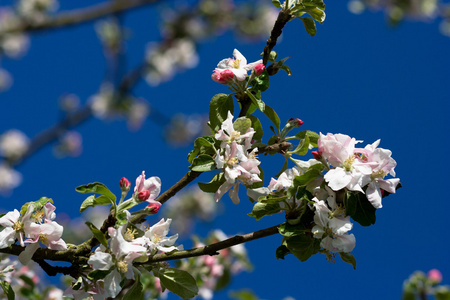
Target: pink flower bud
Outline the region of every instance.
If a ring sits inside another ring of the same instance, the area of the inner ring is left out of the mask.
[[[234,78],[234,73],[230,70],[229,69],[221,70],[216,69],[212,75],[211,78],[215,81],[219,83],[226,84],[226,83]]]
[[[262,63],[258,64],[253,68],[253,70],[257,76],[261,75],[265,69],[265,65]]]
[[[288,123],[290,123],[295,127],[301,127],[299,126],[303,125],[304,121],[301,120],[297,118],[293,119],[295,118],[290,118],[288,121]]]
[[[161,203],[156,201],[153,201],[146,207],[148,210],[153,209],[150,211],[154,214],[156,214],[159,210],[160,206],[161,208]]]
[[[428,274],[427,273],[429,279],[434,283],[440,283],[442,280],[442,275],[440,271],[436,269],[433,269],[429,271]]]
[[[142,190],[144,191],[139,192],[137,198],[142,201],[143,201],[147,200],[150,196],[150,191],[146,190]]]
[[[121,188],[123,191],[127,191],[130,190],[131,185],[128,179],[124,177],[123,176],[119,183]]]
[[[321,160],[322,158],[322,151],[313,151],[310,153],[312,153],[314,158],[317,160]]]

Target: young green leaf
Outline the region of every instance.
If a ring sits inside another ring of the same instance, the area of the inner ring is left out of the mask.
[[[241,117],[237,119],[236,119],[233,125],[234,130],[240,133],[241,134],[245,134],[250,127],[251,127],[252,123],[250,119],[246,117]]]
[[[169,290],[173,293],[179,296],[184,299],[188,299],[192,298],[198,294],[198,288],[195,280],[188,272],[181,270],[173,268],[168,268],[166,269],[160,269],[155,275],[160,278],[161,285]]]
[[[123,297],[122,300],[143,300],[144,298],[144,290],[143,285],[140,280],[140,276],[138,275],[137,275],[134,283],[129,289]],[[135,274],[137,274],[138,273],[136,271]]]
[[[302,21],[307,32],[310,36],[315,36],[315,35],[317,32],[316,25],[313,19],[313,18],[307,16],[305,17],[299,17]]]
[[[355,268],[356,270],[356,260],[352,254],[344,252],[339,252],[339,255],[343,261],[352,265],[354,270]]]
[[[217,174],[216,174],[209,183],[198,183],[200,189],[203,191],[207,193],[215,193],[218,189],[225,181],[224,173],[222,172]]]
[[[0,281],[0,284],[4,292],[4,293],[8,300],[13,300],[15,299],[15,295],[14,291],[8,282],[4,281]]]
[[[221,94],[216,94],[212,99],[210,103],[209,110],[209,118],[210,126],[214,135],[221,127],[222,122],[227,119],[229,110],[233,114],[234,106],[233,99],[231,95]]]
[[[91,195],[83,201],[80,208],[80,212],[82,212],[88,208],[89,207],[93,207],[99,205],[111,205],[109,204],[115,205],[115,204],[113,200],[106,196],[100,196],[96,198],[95,197],[94,195]]]
[[[103,184],[99,182],[96,182],[92,183],[88,183],[90,184],[80,186],[75,189],[77,192],[85,194],[86,193],[95,193],[103,195],[109,198],[115,202],[116,198],[116,196]]]
[[[202,172],[214,170],[216,167],[216,165],[214,160],[210,155],[202,154],[197,157],[193,159],[192,165],[189,168],[194,171],[198,172]]]
[[[251,213],[247,214],[249,215],[247,216],[254,217],[258,222],[262,217],[275,214],[280,212],[282,210],[281,209],[278,203],[269,202],[271,203],[256,202]]]
[[[85,223],[91,231],[96,239],[100,242],[103,246],[108,247],[108,243],[106,238],[104,234],[94,225],[90,222],[85,222]]]
[[[289,250],[293,254],[301,261],[303,262],[309,259],[313,255],[317,253],[320,249],[320,241],[308,235],[296,235],[286,239],[283,243]]]

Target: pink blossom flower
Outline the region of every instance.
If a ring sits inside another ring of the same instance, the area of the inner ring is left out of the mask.
[[[149,197],[145,200],[151,203],[152,200],[157,199],[155,198],[159,195],[161,188],[161,181],[159,177],[154,176],[147,179],[145,177],[145,170],[144,172],[143,170],[141,175],[137,177],[136,181],[136,185],[134,191],[135,195],[138,196],[140,192],[144,191],[148,191],[149,193]]]
[[[265,69],[265,65],[262,63],[260,63],[256,65],[253,69],[253,70],[257,76],[261,75]]]
[[[215,69],[213,75],[212,73],[211,78],[215,81],[219,83],[225,84],[227,83],[234,78],[234,74],[231,70],[225,69],[227,70],[221,70]]]
[[[438,284],[438,283],[442,282],[442,273],[437,269],[431,269],[427,274],[428,278],[434,283]]]
[[[253,63],[247,64],[246,58],[235,48],[233,54],[234,58],[229,58],[221,60],[217,66],[214,72],[221,72],[225,70],[231,70],[234,75],[238,81],[244,81],[247,76],[249,70],[252,70],[256,66],[262,62],[262,60],[259,60]]]

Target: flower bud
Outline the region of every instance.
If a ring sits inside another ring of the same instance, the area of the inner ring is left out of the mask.
[[[144,201],[148,199],[150,196],[150,191],[148,190],[144,190],[140,192],[139,192],[137,197],[140,201]]]
[[[257,76],[261,75],[265,69],[265,65],[262,63],[258,64],[253,68],[253,70]]]
[[[156,201],[152,201],[146,208],[147,213],[149,213],[156,214],[159,210],[160,206],[161,208],[161,203]]]
[[[295,118],[290,118],[288,121],[289,124],[291,124],[291,126],[296,127],[301,127],[299,126],[303,125],[304,121],[301,120],[297,118],[293,119]]]
[[[123,176],[119,183],[122,190],[123,191],[129,191],[131,186],[131,185],[128,179],[124,177]]]
[[[226,83],[234,78],[234,74],[231,70],[227,69],[221,71],[221,70],[216,69],[212,75],[211,74],[211,78],[215,81],[219,83],[226,84]]]
[[[313,151],[311,152],[313,156],[316,160],[321,160],[322,158],[322,151],[318,150],[320,151]]]
[[[429,280],[432,281],[433,284],[437,284],[441,282],[442,280],[442,275],[440,271],[436,269],[431,269],[427,274]]]

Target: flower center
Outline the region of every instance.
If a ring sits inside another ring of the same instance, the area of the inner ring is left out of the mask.
[[[352,165],[355,159],[355,157],[354,156],[350,156],[350,157],[346,159],[342,165],[342,166],[345,170],[346,171],[351,171],[352,169]]]
[[[239,163],[239,159],[237,157],[233,157],[231,158],[227,161],[227,165],[231,167],[233,167]]]
[[[39,236],[39,242],[40,240],[43,244],[48,245],[48,236],[45,234],[40,233]]]
[[[162,235],[158,234],[154,234],[152,238],[151,239],[152,242],[156,244],[156,243],[160,242],[163,238],[162,239]]]
[[[127,270],[128,264],[124,261],[118,261],[116,265],[119,272],[122,273],[122,274],[127,272]]]
[[[23,224],[20,222],[18,221],[14,223],[12,227],[15,231],[19,231],[23,229]]]
[[[387,174],[386,172],[382,170],[378,170],[378,171],[372,173],[370,177],[371,177],[372,180],[377,180],[375,179],[379,178],[383,179]]]
[[[125,240],[130,242],[131,241],[132,241],[137,233],[136,229],[130,230],[132,229],[128,228],[127,229],[123,236]]]
[[[241,60],[238,59],[234,60],[232,64],[233,68],[238,69],[240,68],[240,61]]]

